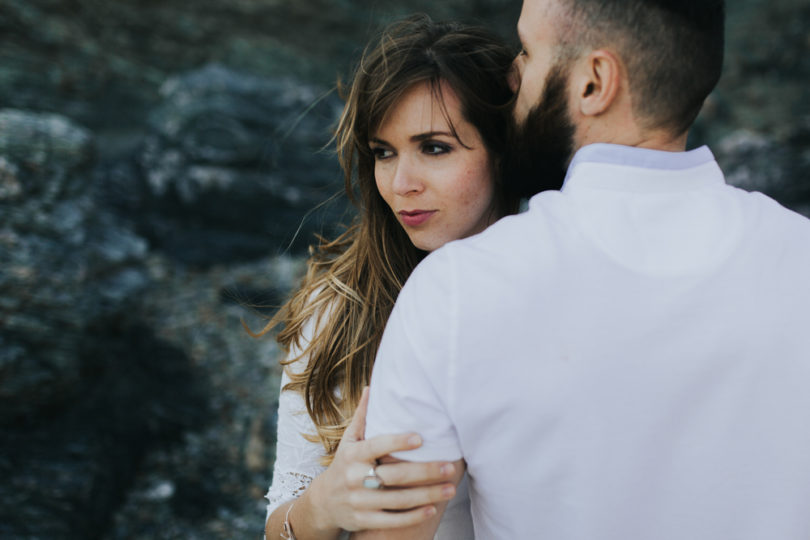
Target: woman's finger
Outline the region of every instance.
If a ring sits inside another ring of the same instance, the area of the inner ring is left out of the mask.
[[[384,464],[376,466],[376,472],[387,487],[400,486],[418,486],[435,484],[448,481],[453,476],[455,469],[453,463],[445,462],[398,462],[400,463]]]
[[[451,483],[436,484],[437,485],[408,488],[373,490],[352,494],[356,507],[360,509],[373,510],[393,510],[402,511],[450,500],[456,495],[456,487]]]
[[[416,525],[425,521],[436,515],[437,510],[434,504],[401,512],[387,512],[383,511],[371,512],[367,512],[360,515],[357,530],[389,529],[394,528],[402,528]]]
[[[396,452],[410,450],[417,448],[422,445],[422,438],[417,434],[411,433],[409,434],[395,434],[381,435],[364,441],[362,449],[359,450],[359,457],[365,461],[369,462],[373,462],[382,457]]]

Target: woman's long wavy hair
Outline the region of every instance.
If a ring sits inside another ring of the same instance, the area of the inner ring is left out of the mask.
[[[302,393],[318,434],[304,434],[314,441],[320,441],[325,449],[324,465],[328,465],[357,406],[364,386],[368,385],[381,336],[401,287],[425,253],[415,248],[376,188],[373,156],[368,141],[406,91],[417,83],[428,83],[442,107],[441,82],[448,83],[460,100],[463,117],[478,129],[493,162],[499,216],[516,211],[518,201],[503,194],[500,184],[498,157],[504,154],[512,95],[507,80],[514,54],[498,39],[483,29],[454,23],[434,23],[427,15],[413,16],[388,26],[363,54],[345,99],[346,103],[335,134],[337,152],[344,175],[346,191],[360,212],[350,227],[336,239],[311,247],[307,272],[300,287],[258,335],[263,335],[278,324],[284,324],[276,338],[288,355],[283,363],[291,380],[283,390]],[[307,362],[304,369],[289,370],[289,365],[301,360]],[[307,325],[314,329],[311,341],[301,338]]]

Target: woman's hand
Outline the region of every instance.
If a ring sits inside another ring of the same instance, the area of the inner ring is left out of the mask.
[[[450,500],[455,494],[455,485],[451,482],[456,467],[452,463],[440,462],[423,463],[409,462],[395,462],[383,458],[394,452],[413,449],[421,446],[421,439],[417,434],[384,435],[363,441],[369,391],[366,387],[351,423],[346,430],[332,462],[328,469],[315,479],[305,493],[313,510],[311,517],[314,527],[324,531],[338,529],[351,531],[408,527],[422,522],[437,514],[435,503]],[[363,479],[376,464],[376,473],[385,486],[381,490],[363,487]]]

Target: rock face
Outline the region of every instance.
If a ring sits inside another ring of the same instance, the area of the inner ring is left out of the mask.
[[[261,257],[283,245],[299,251],[309,243],[313,232],[328,231],[346,209],[345,204],[334,203],[309,216],[307,212],[340,191],[342,182],[333,152],[320,151],[329,144],[329,127],[340,114],[341,104],[332,92],[286,78],[261,78],[239,74],[215,64],[169,80],[159,89],[164,101],[150,115],[152,130],[144,143],[137,164],[137,178],[123,176],[127,185],[138,185],[142,196],[134,205],[130,191],[123,203],[140,230],[152,245],[178,260],[199,265]],[[118,175],[118,192],[124,192]]]
[[[3,188],[0,203],[0,325],[0,447],[0,472],[5,480],[0,487],[0,536],[7,538],[99,538],[114,525],[113,538],[154,538],[173,529],[177,537],[192,537],[207,529],[212,537],[231,538],[234,530],[256,531],[257,525],[240,517],[254,514],[273,454],[274,412],[278,380],[275,359],[279,355],[272,340],[254,340],[241,330],[240,318],[247,317],[256,329],[262,323],[241,304],[277,304],[300,272],[300,263],[288,257],[265,259],[247,265],[197,272],[185,270],[135,233],[133,223],[110,206],[104,168],[93,169],[95,138],[85,129],[58,115],[0,109],[0,168]],[[209,518],[212,514],[228,524],[217,533]],[[144,463],[152,472],[135,476]]]
[[[89,325],[100,319],[114,315],[121,302],[144,288],[148,281],[143,266],[147,244],[108,213],[100,211],[91,197],[90,172],[87,166],[93,151],[93,138],[89,132],[61,116],[0,109],[0,195],[0,247],[3,263],[0,279],[0,317],[4,323],[0,354],[0,421],[8,422],[28,417],[36,411],[61,407],[74,398],[82,375],[82,358],[77,354]]]
[[[0,512],[0,535],[7,537],[96,537],[103,530],[150,441],[170,434],[172,429],[194,425],[195,414],[165,413],[183,394],[190,404],[196,401],[197,386],[175,393],[166,380],[180,376],[196,380],[184,352],[156,340],[152,331],[128,316],[136,298],[151,282],[145,263],[148,245],[124,222],[98,205],[93,195],[90,165],[95,141],[90,133],[61,116],[0,109],[0,167],[3,188],[0,200],[0,325],[0,445],[4,448],[0,471],[4,479],[0,492],[4,503]]]
[[[191,10],[186,2],[4,0],[0,16],[0,478],[0,538],[128,539],[185,538],[217,539],[258,538],[264,516],[262,496],[271,480],[279,377],[277,348],[271,338],[255,340],[243,332],[241,319],[256,330],[295,284],[303,268],[303,250],[317,231],[329,235],[353,214],[345,200],[330,198],[342,189],[342,179],[328,141],[341,104],[332,89],[336,77],[347,72],[371,30],[382,22],[417,10],[436,17],[483,21],[505,36],[512,34],[521,3],[504,0],[379,2],[374,1],[198,0]],[[806,87],[810,76],[810,6],[799,0],[729,2],[727,70],[692,131],[690,145],[709,143],[732,183],[766,193],[810,216],[810,101]]]

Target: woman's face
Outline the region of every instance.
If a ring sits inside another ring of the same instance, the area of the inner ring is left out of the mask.
[[[442,83],[442,93],[447,115],[455,128],[458,139],[454,135],[440,104],[435,98],[428,83],[418,83],[408,90],[390,112],[371,138],[370,145],[375,157],[375,177],[378,190],[416,247],[431,252],[449,241],[466,237],[482,231],[497,218],[494,208],[494,184],[492,162],[477,129],[463,118],[458,97],[449,85]]]

